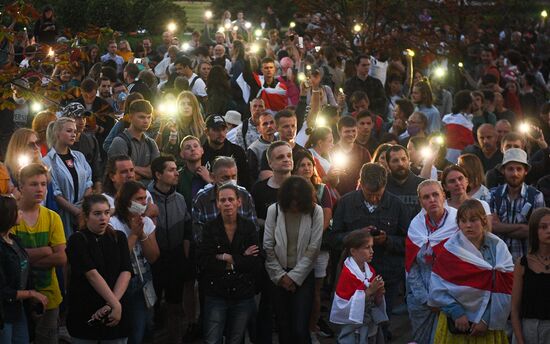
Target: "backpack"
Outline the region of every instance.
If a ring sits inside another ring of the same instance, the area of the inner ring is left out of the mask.
[[[120,133],[116,136],[121,138],[126,142],[128,151],[127,155],[130,157],[131,157],[132,153],[132,146],[130,138],[124,133],[124,131]],[[145,139],[149,149],[151,156],[153,155],[154,149],[152,141],[153,140],[147,137]]]

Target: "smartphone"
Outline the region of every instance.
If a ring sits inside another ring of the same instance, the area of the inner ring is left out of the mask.
[[[140,64],[142,63],[142,59],[140,58],[134,58],[134,63],[136,64]]]
[[[299,36],[301,37],[298,37],[298,47],[301,49],[305,48],[304,47],[303,41],[303,37]]]

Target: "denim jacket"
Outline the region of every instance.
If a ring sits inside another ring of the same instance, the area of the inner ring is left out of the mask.
[[[52,178],[53,196],[62,196],[72,203],[75,198],[75,191],[71,174],[53,147],[43,159],[43,162],[49,167]],[[77,199],[81,202],[87,189],[92,187],[92,170],[85,157],[82,153],[72,150],[68,150],[74,159],[74,165],[78,175],[78,189]],[[60,208],[59,213],[63,223],[66,238],[69,238],[73,231],[73,225],[77,223],[70,212]]]

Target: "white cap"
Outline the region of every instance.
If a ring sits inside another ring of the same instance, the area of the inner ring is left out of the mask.
[[[228,110],[230,111],[227,111],[224,117],[225,121],[229,124],[231,124],[237,126],[241,124],[242,122],[241,118],[242,118],[241,114],[237,111],[233,110]]]

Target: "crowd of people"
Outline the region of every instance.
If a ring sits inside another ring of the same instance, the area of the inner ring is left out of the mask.
[[[234,21],[227,10],[214,34],[211,23],[182,45],[172,31],[165,31],[158,47],[146,36],[134,47],[126,40],[110,40],[104,48],[90,43],[78,57],[65,64],[42,52],[64,43],[52,6],[46,6],[32,33],[22,30],[4,48],[12,52],[4,67],[17,66],[28,74],[12,81],[11,105],[0,110],[0,283],[1,311],[0,343],[126,343],[154,342],[155,330],[166,329],[169,343],[204,341],[208,343],[272,343],[275,333],[279,343],[317,343],[326,336],[339,343],[389,343],[401,334],[392,333],[392,317],[408,313],[413,340],[418,343],[550,343],[550,209],[544,206],[550,203],[550,78],[545,44],[550,36],[550,24],[505,29],[493,36],[479,28],[463,38],[469,64],[458,66],[460,88],[445,81],[442,72],[453,68],[446,54],[415,64],[411,52],[388,57],[356,51],[365,44],[359,34],[350,44],[322,41],[328,27],[321,14],[298,15],[286,31],[270,6],[255,32],[240,11]],[[43,110],[35,112],[28,86],[38,77],[46,88],[64,93],[63,102],[39,98]],[[433,28],[444,39],[445,28]],[[328,317],[320,310],[329,304]],[[423,23],[431,19],[423,12]]]

